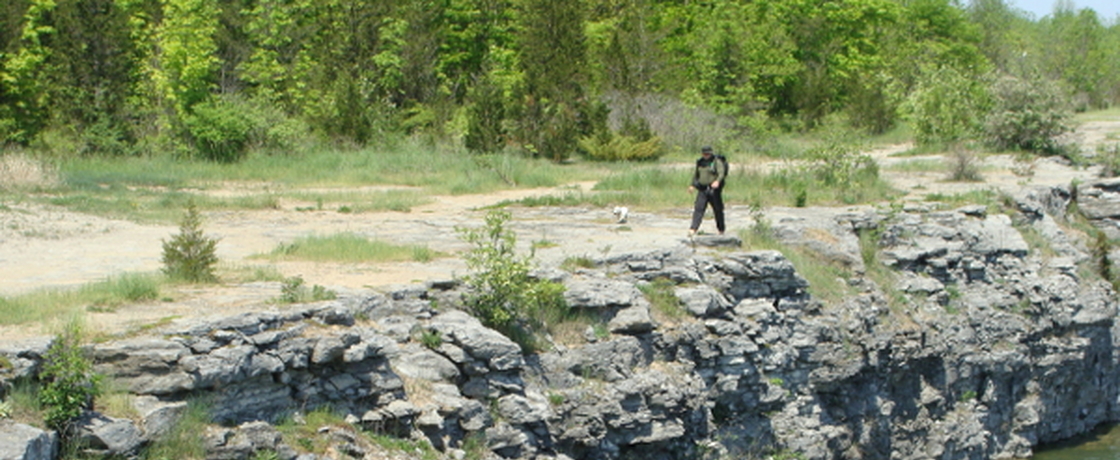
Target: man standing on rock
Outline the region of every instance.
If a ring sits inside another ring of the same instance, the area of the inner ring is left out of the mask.
[[[693,215],[689,232],[690,237],[696,234],[708,206],[710,204],[713,211],[718,232],[721,236],[725,231],[724,208],[722,197],[722,188],[727,175],[727,163],[716,156],[711,146],[703,146],[701,150],[701,157],[696,162],[689,191],[696,193]]]

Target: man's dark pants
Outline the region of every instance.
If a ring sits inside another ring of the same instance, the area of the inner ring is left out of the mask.
[[[694,230],[698,229],[700,225],[707,207],[710,203],[714,214],[717,230],[721,233],[725,232],[724,205],[722,198],[722,187],[714,189],[710,187],[705,187],[698,190],[695,202],[691,225],[689,229]]]

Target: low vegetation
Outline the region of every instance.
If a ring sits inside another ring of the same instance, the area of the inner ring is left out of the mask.
[[[162,260],[164,273],[171,279],[197,283],[216,282],[215,267],[218,261],[216,253],[217,239],[205,235],[202,229],[201,217],[193,201],[187,203],[185,215],[180,225],[180,231],[169,240],[165,240],[162,245],[163,251]]]
[[[487,326],[499,331],[519,344],[528,352],[546,349],[545,332],[572,316],[563,297],[564,288],[562,284],[530,277],[529,273],[533,265],[532,256],[518,255],[515,250],[516,235],[506,227],[511,216],[507,211],[493,210],[486,215],[484,227],[476,228],[462,227],[458,229],[462,239],[471,245],[471,249],[463,256],[471,273],[464,278],[472,290],[463,298],[467,308]]]
[[[74,434],[71,425],[84,411],[93,407],[94,400],[101,392],[101,376],[93,372],[93,364],[81,348],[83,337],[80,326],[72,322],[54,340],[44,357],[42,371],[38,374],[41,385],[38,391],[38,401],[45,411],[44,422],[46,426],[60,433],[64,440]]]
[[[398,245],[371,239],[355,233],[339,233],[328,235],[313,235],[298,238],[292,242],[279,245],[269,253],[256,256],[274,261],[291,260],[301,260],[319,262],[339,262],[346,263],[369,262],[388,262],[409,261],[426,262],[444,255],[423,245]]]
[[[76,288],[58,288],[37,290],[21,295],[0,298],[0,324],[12,325],[33,323],[48,324],[57,321],[66,321],[83,315],[87,311],[111,311],[122,305],[155,300],[159,298],[166,283],[164,277],[158,275],[134,273],[124,273],[98,282],[82,285]]]

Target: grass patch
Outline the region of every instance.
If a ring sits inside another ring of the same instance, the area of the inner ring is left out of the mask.
[[[421,460],[438,460],[441,456],[429,443],[423,442],[380,434],[365,432],[366,436],[370,439],[372,443],[386,450],[407,454],[408,458],[416,458],[418,453]]]
[[[130,392],[126,386],[112,379],[105,379],[101,381],[103,392],[97,398],[97,410],[106,415],[117,418],[125,418],[138,422],[142,420],[142,416],[136,408],[134,404],[135,396]]]
[[[902,161],[888,166],[883,169],[894,172],[915,173],[948,173],[949,167],[944,160],[936,159],[920,159],[916,160]]]
[[[332,446],[332,441],[329,437],[319,436],[319,429],[326,427],[337,427],[349,430],[351,426],[345,422],[344,416],[325,406],[321,406],[297,418],[289,417],[283,420],[276,425],[277,430],[281,433],[286,443],[304,452],[319,455],[326,453]]]
[[[310,287],[306,286],[304,279],[299,276],[284,279],[281,289],[281,294],[276,302],[286,304],[305,303],[337,299],[337,293],[322,286],[317,284]]]
[[[1073,117],[1074,121],[1079,123],[1095,121],[1112,121],[1120,118],[1120,108],[1110,108],[1110,109],[1090,111],[1075,114]]]
[[[639,284],[638,288],[645,296],[652,306],[651,311],[656,314],[659,320],[673,322],[677,322],[688,317],[688,312],[682,307],[680,299],[675,295],[675,284],[670,280],[663,278],[658,278],[649,283]]]
[[[564,259],[560,265],[561,269],[569,272],[573,272],[579,269],[594,269],[597,265],[596,261],[590,257],[585,255],[586,256],[571,256]]]
[[[280,245],[267,254],[254,256],[266,258],[273,261],[290,260],[301,260],[319,262],[338,262],[347,263],[370,262],[389,262],[410,261],[426,262],[444,255],[421,245],[411,245],[403,246],[370,239],[354,233],[341,233],[322,236],[315,235],[300,238],[290,243]]]
[[[926,195],[926,201],[933,202],[939,202],[951,207],[956,207],[975,204],[985,206],[990,208],[1001,204],[1001,194],[991,189],[987,190],[974,190],[963,193],[949,194],[937,193],[933,193]]]
[[[897,314],[901,314],[903,309],[908,302],[906,295],[897,288],[897,272],[883,264],[879,258],[881,233],[880,229],[872,229],[859,232],[859,243],[861,258],[864,264],[866,276],[877,284],[887,297],[891,311]]]
[[[878,171],[873,168],[857,171],[845,179],[843,186],[831,184],[829,178],[821,178],[813,171],[794,168],[771,172],[750,171],[733,167],[723,195],[725,202],[758,203],[762,206],[793,206],[850,204],[888,201],[900,193],[878,177]],[[668,169],[662,166],[650,166],[633,168],[609,175],[594,186],[594,194],[573,192],[557,195],[534,197],[500,203],[494,207],[517,205],[533,207],[548,206],[581,206],[604,207],[619,205],[645,209],[665,209],[691,205],[693,197],[687,190],[690,172],[686,169]]]
[[[391,211],[400,212],[409,212],[414,207],[430,203],[431,199],[422,195],[416,191],[406,190],[391,190],[387,191],[367,192],[336,191],[332,192],[319,192],[301,191],[282,193],[283,198],[317,203],[313,206],[297,208],[302,211],[319,211],[332,210],[345,213],[358,213]]]
[[[161,288],[166,282],[162,276],[145,274],[127,274],[111,277],[103,281],[83,285],[75,289],[43,289],[12,297],[0,297],[0,324],[13,325],[32,323],[48,324],[83,316],[85,311],[111,311],[124,304],[158,299]]]
[[[39,400],[39,387],[30,381],[23,378],[14,382],[5,395],[4,401],[9,409],[8,418],[15,422],[41,428],[45,428],[44,418],[45,412]]]
[[[238,265],[219,262],[216,270],[219,278],[226,282],[233,283],[244,283],[264,281],[266,282],[283,281],[286,277],[277,267],[270,265]]]
[[[142,222],[172,223],[188,198],[194,198],[200,210],[245,209],[276,209],[282,196],[306,200],[353,212],[406,211],[427,201],[424,195],[485,193],[509,188],[554,186],[601,176],[604,166],[591,164],[560,165],[549,161],[508,155],[478,156],[456,150],[411,143],[401,143],[380,148],[374,147],[353,151],[326,149],[293,156],[253,155],[238,163],[222,164],[163,156],[125,157],[74,157],[59,161],[57,181],[40,180],[35,183],[50,194],[46,201],[75,211]],[[372,184],[417,187],[417,191],[357,192],[285,192],[292,189],[325,187],[344,188],[365,187]],[[207,196],[205,189],[232,187],[253,189],[240,196],[225,197]]]

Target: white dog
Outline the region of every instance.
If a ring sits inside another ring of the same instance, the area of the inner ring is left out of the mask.
[[[617,223],[626,223],[628,218],[629,211],[630,210],[626,207],[617,206],[613,208],[612,214],[617,218]]]

